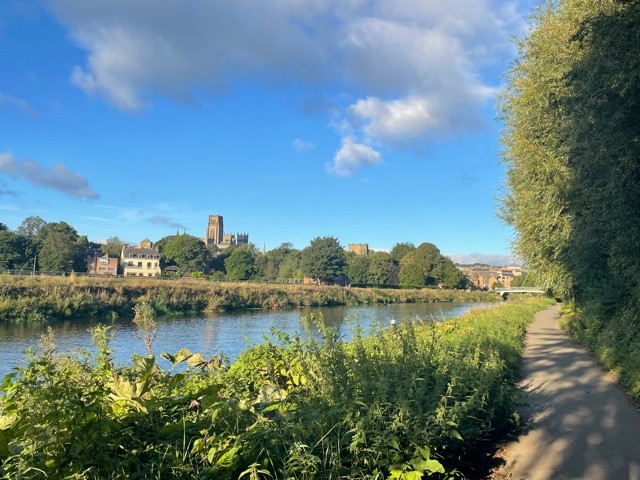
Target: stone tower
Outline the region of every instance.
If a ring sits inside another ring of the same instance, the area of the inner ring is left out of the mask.
[[[223,217],[219,215],[209,215],[208,224],[205,238],[205,242],[207,245],[211,244],[218,245],[222,243],[224,234],[223,223]]]

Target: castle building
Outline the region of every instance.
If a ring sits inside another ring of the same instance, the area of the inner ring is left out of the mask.
[[[205,244],[207,245],[212,244],[217,246],[222,244],[225,241],[224,236],[223,217],[219,215],[209,215],[208,220],[208,224],[205,237]]]
[[[363,243],[365,244],[349,244],[348,247],[348,252],[352,252],[357,254],[358,255],[365,255],[365,256],[369,254],[369,248],[367,243]]]
[[[233,245],[243,245],[249,243],[249,235],[246,233],[240,233],[236,234],[224,233],[223,221],[223,217],[219,215],[209,215],[209,216],[205,239],[205,244],[214,246],[221,249],[227,248]]]

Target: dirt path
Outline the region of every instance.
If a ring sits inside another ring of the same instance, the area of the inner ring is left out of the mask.
[[[524,379],[520,385],[528,395],[522,413],[526,423],[525,430],[518,439],[507,446],[502,456],[506,463],[493,478],[520,480],[556,480],[577,479],[600,480],[640,480],[640,411],[634,407],[614,383],[582,348],[574,343],[557,325],[559,314],[556,306],[537,314],[528,331],[524,362]]]

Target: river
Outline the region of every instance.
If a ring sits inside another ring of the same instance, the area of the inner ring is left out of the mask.
[[[342,338],[348,340],[354,326],[359,324],[366,332],[375,324],[388,325],[393,318],[397,323],[425,320],[440,320],[461,314],[472,309],[496,304],[472,303],[421,303],[417,304],[394,304],[383,306],[335,307],[270,311],[259,310],[208,314],[204,315],[158,318],[154,352],[158,355],[163,352],[176,353],[181,347],[208,355],[223,352],[232,360],[249,345],[261,342],[263,337],[273,329],[291,334],[302,333],[301,316],[311,312],[317,316],[321,315],[325,324],[338,329]],[[37,347],[38,341],[46,329],[47,325],[30,325],[26,326],[0,326],[0,379],[16,367],[25,363],[24,350]],[[119,319],[111,322],[101,322],[112,326],[112,339],[110,343],[116,362],[122,364],[129,361],[133,353],[144,355],[147,350],[131,319]],[[92,320],[75,320],[53,324],[57,352],[73,352],[78,349],[94,350],[91,341],[90,329],[99,322]],[[169,368],[169,363],[160,358],[160,365]]]

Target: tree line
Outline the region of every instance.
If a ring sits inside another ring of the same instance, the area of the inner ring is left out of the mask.
[[[451,288],[462,288],[466,286],[466,278],[449,258],[443,256],[435,245],[426,242],[418,246],[407,242],[396,243],[390,252],[376,251],[364,256],[345,251],[337,238],[329,236],[315,238],[303,250],[295,249],[291,243],[283,243],[271,251],[262,252],[252,244],[232,246],[223,250],[209,248],[200,238],[185,233],[163,237],[153,245],[160,252],[161,267],[176,266],[179,275],[208,276],[218,280],[272,280],[288,278],[301,279],[306,276],[319,283],[348,283],[366,286],[441,286]],[[25,219],[14,232],[5,225],[0,223],[0,269],[60,272],[84,272],[87,268],[87,258],[99,253],[118,258],[126,242],[117,237],[111,237],[102,244],[91,242],[65,222],[46,222],[41,217],[32,216]]]
[[[638,307],[640,300],[638,276],[640,269],[640,100],[640,3],[636,0],[567,0],[543,3],[536,14],[534,27],[520,43],[520,53],[502,97],[501,110],[505,126],[503,138],[509,194],[502,206],[502,217],[516,229],[515,251],[537,277],[537,281],[573,305],[573,314],[566,317],[568,328],[589,347],[600,354],[604,363],[621,374],[622,383],[632,386],[631,393],[640,399],[640,342]]]

